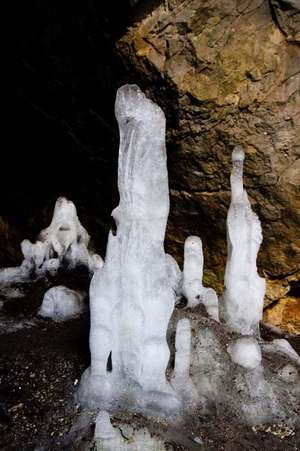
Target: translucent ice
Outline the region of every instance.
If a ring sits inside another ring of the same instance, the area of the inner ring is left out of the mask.
[[[127,407],[133,409],[167,412],[178,410],[179,401],[174,391],[166,379],[166,369],[170,354],[166,339],[166,332],[175,301],[174,290],[174,279],[170,278],[170,260],[164,252],[164,239],[169,207],[169,198],[165,143],[165,118],[161,109],[147,98],[136,85],[125,85],[117,91],[115,110],[120,132],[120,142],[118,172],[118,184],[120,196],[120,204],[112,211],[117,227],[116,234],[109,233],[105,263],[101,271],[96,272],[91,282],[90,293],[91,326],[90,333],[91,366],[83,375],[79,391],[79,398],[82,403],[107,408]]]
[[[171,255],[167,254],[166,255],[167,267],[168,275],[173,291],[176,301],[177,302],[181,301],[182,295],[182,273],[176,261]]]
[[[247,338],[248,337],[244,337],[234,341],[229,344],[228,348],[228,352],[230,355],[233,362],[238,364],[242,366],[247,369],[253,369],[260,365],[262,358],[261,350],[259,344],[255,339],[251,337]]]
[[[85,294],[81,292],[75,291],[63,286],[57,286],[51,288],[45,293],[41,307],[39,311],[39,315],[45,317],[51,318],[56,321],[61,321],[69,319],[77,316],[81,314],[84,308],[84,302]]]
[[[183,318],[178,321],[176,329],[175,344],[175,364],[173,377],[171,381],[172,385],[183,401],[184,406],[187,407],[193,404],[197,404],[199,400],[197,392],[190,378],[191,350],[191,327],[189,319]]]
[[[37,241],[33,243],[26,239],[21,243],[21,247],[24,258],[23,262],[20,267],[12,268],[7,268],[0,270],[0,284],[9,284],[28,281],[32,277],[36,277],[48,273],[55,275],[57,271],[62,264],[66,264],[71,269],[78,265],[83,265],[89,268],[91,273],[103,266],[103,261],[100,256],[91,252],[88,248],[90,238],[87,232],[78,219],[76,208],[72,202],[61,196],[56,202],[53,217],[49,227],[41,231]]]
[[[227,217],[227,234],[228,254],[225,275],[225,291],[222,302],[220,304],[220,311],[222,319],[231,329],[244,335],[250,335],[258,333],[259,322],[262,317],[264,295],[265,293],[265,280],[260,277],[257,272],[256,260],[258,251],[262,240],[261,226],[257,215],[252,211],[248,197],[246,192],[243,188],[243,167],[244,153],[242,147],[238,146],[234,150],[232,156],[232,161],[233,165],[230,179],[231,183],[231,202]]]
[[[16,283],[20,283],[25,282],[29,280],[34,270],[34,265],[30,261],[26,260],[25,259],[19,267],[13,267],[0,269],[0,284],[4,286],[6,285],[10,285]]]
[[[275,339],[270,342],[265,342],[263,345],[263,349],[267,352],[277,353],[285,355],[295,362],[299,365],[300,365],[300,357],[290,344],[286,339]]]
[[[62,196],[56,202],[53,217],[51,223],[48,228],[42,230],[35,245],[44,249],[39,251],[33,251],[34,256],[41,254],[39,262],[36,266],[41,267],[44,261],[56,255],[60,262],[66,261],[71,268],[81,264],[87,266],[91,271],[94,269],[93,254],[88,249],[90,238],[86,230],[81,224],[78,218],[75,204]],[[102,259],[97,255],[96,259],[99,261],[99,267],[103,265]]]
[[[165,451],[166,449],[163,443],[160,439],[150,435],[146,428],[142,428],[138,430],[135,430],[129,426],[121,424],[118,429],[114,428],[111,424],[109,414],[105,411],[100,411],[96,419],[95,436],[94,435],[97,451]]]
[[[176,331],[175,344],[176,352],[174,374],[174,379],[183,379],[187,380],[189,377],[190,366],[191,352],[191,328],[189,319],[185,318],[179,320],[177,324]]]
[[[218,298],[216,292],[211,288],[207,288],[203,286],[203,266],[204,262],[202,246],[202,242],[200,238],[196,236],[190,236],[185,240],[184,251],[183,283],[182,289],[183,294],[187,300],[187,307],[192,308],[202,303],[205,307],[209,316],[218,321],[219,317],[218,312]]]
[[[106,440],[116,438],[118,434],[111,424],[110,419],[108,412],[104,411],[100,411],[97,416],[96,420],[95,429],[95,439],[102,439]]]
[[[286,421],[293,425],[297,420],[297,414],[295,408],[300,391],[299,377],[295,366],[287,362],[287,357],[266,355],[262,340],[258,343],[253,336],[249,337],[242,337],[233,341],[232,334],[227,328],[222,325],[197,316],[192,312],[187,312],[192,326],[192,336],[190,377],[207,412],[213,414],[217,411],[219,415],[231,413],[250,425],[256,424]],[[262,352],[264,359],[262,363]]]

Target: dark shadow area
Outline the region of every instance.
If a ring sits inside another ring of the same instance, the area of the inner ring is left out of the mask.
[[[128,2],[97,2],[93,0],[77,3],[40,0],[19,3],[17,17],[14,29],[17,41],[17,51],[12,71],[10,109],[13,113],[6,118],[5,129],[7,136],[5,152],[6,161],[2,160],[2,172],[10,177],[1,177],[1,197],[0,216],[3,222],[0,229],[8,229],[6,238],[0,239],[0,250],[4,249],[0,261],[0,266],[18,263],[20,256],[15,254],[19,241],[26,237],[33,239],[40,230],[49,224],[57,196],[66,196],[76,204],[80,220],[94,238],[96,248],[103,253],[110,221],[110,212],[118,200],[116,180],[117,174],[118,130],[114,115],[114,102],[117,88],[126,81],[125,71],[114,47],[116,40],[123,35],[131,18],[131,8]]]

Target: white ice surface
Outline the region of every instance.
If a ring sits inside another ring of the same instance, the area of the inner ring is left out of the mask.
[[[225,290],[222,301],[220,304],[220,310],[222,319],[232,330],[245,335],[252,335],[258,333],[259,322],[262,318],[265,289],[265,280],[258,275],[257,270],[256,260],[260,245],[262,241],[262,234],[260,222],[256,214],[252,211],[250,203],[246,192],[243,188],[243,167],[244,153],[242,147],[238,146],[234,149],[232,156],[231,189],[231,202],[227,217],[227,238],[228,252],[225,276]]]
[[[261,350],[257,340],[251,337],[244,337],[231,342],[228,346],[228,353],[230,354],[232,361],[247,369],[253,369],[260,365],[262,358]]]
[[[111,424],[109,414],[105,411],[100,411],[96,419],[95,435],[94,436],[97,451],[167,451],[163,443],[159,438],[150,435],[150,434],[146,428],[142,428],[135,430],[127,424],[120,424],[118,428],[114,428]]]
[[[63,286],[57,286],[51,288],[45,293],[41,307],[38,313],[41,316],[45,317],[50,318],[56,321],[61,321],[69,319],[75,317],[79,315],[83,312],[84,307],[84,303],[85,293],[79,292],[68,288]]]
[[[109,408],[121,405],[125,407],[165,412],[178,409],[179,401],[174,391],[166,379],[166,370],[170,353],[166,338],[167,327],[175,304],[174,287],[177,283],[175,266],[166,255],[164,249],[164,239],[169,207],[169,197],[165,142],[165,118],[161,109],[144,95],[136,85],[126,85],[118,90],[115,109],[120,131],[120,142],[118,172],[118,184],[121,203],[112,211],[117,227],[116,235],[109,233],[105,262],[101,271],[96,272],[91,282],[90,293],[91,326],[90,335],[91,366],[82,377],[79,393],[80,400],[85,404]],[[108,363],[111,359],[112,369],[108,371]],[[169,276],[174,271],[175,277]]]
[[[192,308],[202,303],[205,307],[208,315],[212,318],[217,321],[219,320],[218,299],[216,292],[211,288],[207,288],[203,286],[203,268],[204,262],[202,244],[201,239],[197,236],[190,236],[185,240],[184,251],[184,256],[183,279],[182,291],[187,301],[187,307]]]
[[[89,242],[90,238],[87,232],[78,219],[76,208],[73,202],[61,196],[56,202],[51,223],[48,228],[41,231],[37,241],[33,243],[26,239],[22,241],[21,247],[24,259],[20,267],[0,269],[0,285],[7,285],[15,283],[30,281],[30,277],[36,277],[41,276],[47,273],[55,275],[61,265],[65,264],[71,269],[79,265],[83,265],[87,267],[91,273],[103,266],[103,260],[99,255],[95,254],[89,250]]]
[[[300,365],[300,356],[286,339],[275,339],[270,342],[264,342],[263,347],[263,348],[266,352],[279,353],[286,355],[288,357],[299,365]]]
[[[174,294],[176,302],[180,301],[182,297],[182,273],[176,261],[171,255],[167,254],[166,253],[167,268],[169,281],[170,281]]]

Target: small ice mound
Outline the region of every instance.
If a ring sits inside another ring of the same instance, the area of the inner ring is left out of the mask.
[[[94,434],[95,439],[112,439],[116,437],[117,436],[117,432],[116,431],[111,424],[110,419],[108,412],[104,411],[100,411],[97,416],[96,420],[95,431],[95,436]]]
[[[286,339],[275,339],[271,341],[273,342],[264,343],[263,349],[267,352],[271,352],[275,353],[277,352],[283,354],[287,356],[292,360],[296,362],[299,366],[300,364],[300,357],[298,353],[297,353]]]
[[[84,303],[85,293],[76,291],[63,286],[57,286],[51,288],[45,293],[41,307],[38,314],[43,317],[51,318],[56,321],[61,321],[76,317],[82,313],[84,308]]]
[[[109,414],[105,411],[100,411],[97,416],[96,420],[95,433],[94,438],[97,451],[154,451],[166,451],[164,444],[158,437],[151,436],[149,432],[146,428],[136,429],[127,424],[123,424],[119,425],[118,429],[113,427],[111,424]]]
[[[19,267],[14,267],[4,268],[0,269],[0,284],[3,286],[7,286],[12,285],[15,283],[19,283],[28,282],[34,269],[34,265],[30,261],[24,260]]]
[[[229,344],[227,350],[230,355],[233,362],[247,369],[253,369],[260,365],[262,358],[261,350],[259,345],[255,339],[251,338],[243,337]]]

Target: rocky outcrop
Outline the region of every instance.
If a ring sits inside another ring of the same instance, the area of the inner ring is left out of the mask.
[[[167,115],[169,173],[171,193],[171,211],[168,230],[168,251],[182,261],[184,240],[189,235],[199,235],[203,240],[205,259],[204,283],[221,291],[226,256],[225,227],[226,213],[230,200],[229,187],[230,155],[234,144],[242,144],[246,150],[245,185],[252,205],[262,222],[264,239],[258,260],[260,272],[268,279],[267,298],[272,297],[275,285],[280,298],[290,291],[290,280],[300,279],[300,158],[300,100],[299,96],[300,76],[300,52],[297,39],[299,20],[296,2],[280,0],[268,2],[260,0],[250,1],[183,0],[163,2],[143,19],[138,21],[117,44],[119,52],[135,79],[143,80],[148,92],[164,109]]]
[[[278,327],[284,331],[291,334],[300,334],[300,301],[294,297],[284,297],[275,304],[270,307],[265,309],[264,316],[264,321]]]
[[[294,42],[300,44],[300,5],[299,1],[295,0],[270,0],[270,4],[274,15],[279,27],[291,42]]]

